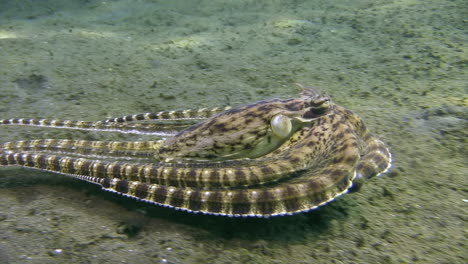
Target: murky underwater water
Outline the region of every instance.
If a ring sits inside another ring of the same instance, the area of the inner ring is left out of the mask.
[[[96,186],[59,175],[11,167],[0,169],[0,259],[2,263],[448,263],[465,263],[467,199],[466,160],[467,95],[465,9],[462,1],[181,1],[3,1],[0,6],[0,118],[19,117],[94,120],[134,113],[243,104],[269,98],[292,98],[299,94],[294,82],[317,87],[340,105],[354,111],[363,118],[370,130],[390,146],[395,159],[393,169],[387,175],[368,181],[360,192],[345,195],[318,210],[293,216],[264,219],[237,219],[190,214],[139,202],[102,191]],[[123,140],[126,135],[17,127],[1,127],[0,132],[1,142],[26,139],[55,138],[106,140]]]

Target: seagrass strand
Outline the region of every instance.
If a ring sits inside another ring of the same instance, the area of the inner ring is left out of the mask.
[[[0,119],[0,125],[19,125],[39,127],[61,128],[81,130],[100,131],[104,131],[134,134],[141,134],[161,136],[161,137],[174,136],[178,130],[185,128],[188,125],[180,124],[159,124],[137,123],[126,124],[94,122],[86,121],[57,120],[39,119]]]
[[[195,109],[197,110],[192,109],[176,111],[167,111],[155,112],[139,114],[129,115],[120,117],[112,118],[100,121],[102,123],[111,123],[115,122],[120,123],[140,121],[152,121],[157,120],[161,121],[184,120],[199,120],[208,118],[215,114],[222,112],[231,108],[229,105],[225,107],[219,107],[208,109],[209,108]]]

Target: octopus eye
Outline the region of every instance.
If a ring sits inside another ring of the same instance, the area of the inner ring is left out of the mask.
[[[310,104],[307,111],[303,116],[305,118],[313,119],[324,114],[330,109],[331,105],[330,99],[327,97],[318,97],[320,98],[315,98],[310,101]]]
[[[274,116],[271,121],[271,126],[273,133],[277,136],[281,138],[286,138],[290,133],[292,129],[292,125],[291,120],[290,118],[281,114],[277,114],[279,115]]]

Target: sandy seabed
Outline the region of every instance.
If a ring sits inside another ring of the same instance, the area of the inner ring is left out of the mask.
[[[49,1],[1,1],[0,6],[0,118],[20,117],[83,120],[94,120],[136,113],[242,104],[275,97],[290,98],[298,95],[297,83],[317,87],[337,103],[359,114],[372,132],[389,145],[394,156],[394,166],[386,176],[371,179],[359,193],[348,194],[317,210],[292,216],[263,219],[239,219],[190,214],[139,202],[100,190],[97,186],[59,175],[14,167],[0,169],[0,263],[451,263],[467,263],[467,162],[467,9],[465,1],[389,1],[377,0],[341,1],[158,1],[154,0],[78,1]],[[26,139],[57,138],[104,140],[124,140],[124,135],[3,126],[0,130],[1,142]]]

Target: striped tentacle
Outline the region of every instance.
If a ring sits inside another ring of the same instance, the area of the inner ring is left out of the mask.
[[[332,200],[338,196],[345,193],[352,184],[354,173],[353,166],[337,168],[326,168],[313,174],[308,173],[293,183],[278,183],[268,188],[247,188],[206,190],[188,187],[176,187],[153,184],[148,184],[137,181],[129,181],[118,179],[114,179],[104,186],[105,189],[125,195],[161,205],[193,212],[199,212],[216,215],[239,216],[249,216],[266,217],[278,215],[293,214],[299,212],[312,210]],[[92,181],[99,183],[99,179],[93,178]]]
[[[359,118],[355,113],[340,106],[335,106],[335,110],[342,113],[347,118],[348,124],[352,124],[351,130],[363,141],[362,145],[365,149],[361,150],[364,155],[360,158],[359,162],[356,166],[356,177],[353,183],[354,185],[352,191],[357,191],[361,188],[365,181],[375,176],[378,176],[386,172],[390,169],[392,161],[392,156],[388,148],[383,142],[372,135],[368,130],[362,119]]]
[[[64,157],[57,155],[42,154],[16,151],[1,151],[1,165],[18,165],[47,170],[64,174],[80,175],[103,178],[117,178],[129,181],[139,181],[152,184],[159,184],[168,186],[209,188],[210,187],[220,187],[247,186],[269,182],[278,180],[291,173],[296,171],[303,166],[296,163],[283,164],[273,160],[269,162],[255,160],[251,160],[210,162],[168,163],[137,164],[117,161],[111,162],[78,158]]]
[[[148,165],[127,165],[117,162],[106,164],[102,162],[83,159],[64,158],[59,156],[21,153],[5,153],[0,156],[0,165],[19,165],[73,175],[77,178],[102,185],[107,190],[162,205],[190,211],[221,215],[238,216],[267,216],[289,214],[313,209],[329,201],[346,191],[352,183],[355,163],[359,157],[359,152],[352,155],[354,159],[343,157],[346,162],[342,162],[338,167],[332,164],[314,171],[308,171],[292,182],[274,183],[269,188],[259,187],[252,188],[244,187],[213,189],[207,188],[176,186],[168,184],[153,183],[147,177],[152,175],[159,168]],[[139,179],[135,179],[129,175],[137,175]],[[350,155],[349,151],[346,156]]]
[[[188,125],[182,124],[159,124],[137,123],[126,124],[114,123],[108,123],[84,121],[57,120],[39,119],[0,119],[0,125],[20,125],[41,127],[64,128],[82,130],[103,131],[107,131],[134,134],[141,134],[154,135],[163,137],[172,136],[176,134],[178,130],[185,128]]]
[[[154,141],[133,141],[129,142],[115,141],[96,141],[78,140],[56,139],[43,139],[39,140],[21,141],[3,143],[0,147],[1,151],[33,153],[55,155],[66,155],[76,157],[83,157],[88,158],[92,157],[99,158],[111,158],[111,157],[130,160],[132,158],[150,158],[154,160],[155,154],[160,147],[164,142],[164,140]]]
[[[199,120],[208,118],[215,114],[222,112],[231,108],[232,107],[226,106],[228,107],[218,107],[209,109],[205,108],[193,110],[194,109],[175,111],[165,111],[149,113],[138,114],[130,115],[108,119],[100,121],[102,123],[120,123],[140,121],[161,120],[161,121],[180,120]]]
[[[354,183],[353,191],[358,191],[362,186],[365,181],[375,176],[379,176],[384,173],[385,173],[391,168],[392,162],[392,156],[389,150],[383,142],[373,137],[369,137],[367,141],[367,148],[366,152],[367,154],[363,156],[357,165],[356,169],[357,173],[356,179]]]

